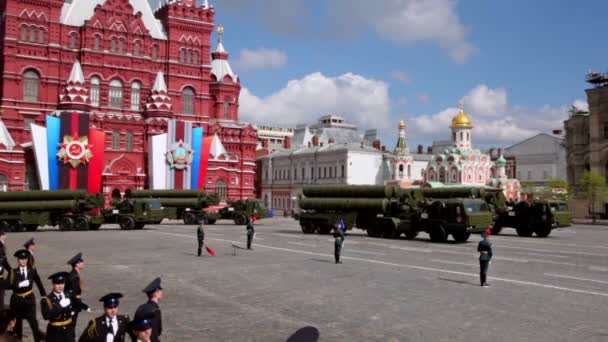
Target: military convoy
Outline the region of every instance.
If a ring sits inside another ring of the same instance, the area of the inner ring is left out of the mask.
[[[246,225],[249,217],[254,216],[259,219],[268,217],[268,210],[260,200],[248,199],[242,200],[229,201],[226,206],[224,206],[215,211],[206,210],[208,224],[214,224],[219,219],[224,219],[233,220],[236,225]]]
[[[490,227],[496,235],[504,226],[515,227],[520,236],[531,236],[534,231],[540,237],[548,236],[555,225],[570,225],[570,217],[564,203],[555,203],[550,201],[520,202],[513,208],[508,207],[502,190],[493,188],[460,187],[432,188],[401,188],[397,186],[342,185],[330,186],[310,185],[304,187],[298,202],[302,211],[298,216],[303,233],[308,234],[313,233],[328,234],[337,223],[342,221],[347,229],[357,228],[365,230],[370,237],[396,238],[403,235],[408,239],[414,239],[419,232],[427,232],[432,242],[446,242],[450,234],[456,242],[466,242],[472,233],[479,233]]]
[[[208,214],[204,209],[210,206],[219,204],[219,198],[214,194],[210,194],[197,190],[135,190],[126,193],[127,199],[135,200],[148,199],[155,199],[159,201],[162,208],[171,210],[164,211],[164,218],[183,220],[184,224],[190,225],[197,224],[208,220]]]

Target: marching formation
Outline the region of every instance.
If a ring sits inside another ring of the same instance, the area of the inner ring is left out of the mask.
[[[24,248],[15,252],[14,256],[17,260],[17,266],[12,268],[8,260],[5,243],[7,235],[4,231],[0,231],[0,336],[9,341],[20,341],[23,337],[23,320],[27,321],[32,331],[34,341],[65,342],[75,342],[77,337],[76,330],[79,313],[83,311],[91,312],[89,306],[82,301],[83,291],[81,273],[85,264],[82,253],[79,253],[67,261],[71,268],[70,272],[63,271],[57,272],[48,277],[51,282],[51,291],[47,293],[35,265],[34,251],[36,245],[33,238],[24,243]],[[103,314],[89,322],[78,338],[78,342],[124,342],[127,336],[134,342],[158,342],[162,333],[162,318],[159,302],[164,298],[160,278],[156,278],[142,290],[148,297],[148,301],[138,307],[132,320],[126,315],[119,314],[119,299],[124,296],[120,293],[108,293],[98,300],[103,303]],[[37,304],[34,285],[40,294],[40,310],[43,318],[48,321],[45,333],[40,329],[36,318]],[[5,307],[4,297],[4,290],[12,291],[9,307]]]

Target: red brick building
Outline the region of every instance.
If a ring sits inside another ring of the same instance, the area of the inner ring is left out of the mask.
[[[0,0],[0,9],[3,13],[0,26],[0,66],[2,73],[0,93],[0,190],[38,189],[38,182],[29,124],[45,125],[45,116],[57,111],[80,111],[90,114],[90,125],[105,132],[105,153],[102,186],[106,194],[148,187],[148,140],[151,136],[167,132],[168,119],[190,122],[193,127],[203,127],[205,136],[218,136],[223,148],[215,148],[222,155],[211,155],[205,181],[205,189],[231,199],[253,197],[257,132],[251,125],[240,122],[238,116],[240,80],[231,70],[222,41],[223,26],[218,27],[220,39],[215,51],[211,53],[211,36],[214,29],[214,8],[206,3],[199,7],[194,0],[161,1],[160,7],[153,12],[147,0]],[[84,84],[68,83],[73,68],[77,61],[81,66]],[[165,78],[166,90],[152,92],[158,74]]]

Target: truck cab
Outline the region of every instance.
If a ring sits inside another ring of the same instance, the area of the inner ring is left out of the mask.
[[[147,198],[133,198],[129,199],[126,199],[117,204],[114,208],[106,210],[106,214],[108,222],[118,223],[123,230],[142,229],[145,224],[157,224],[164,220],[162,219],[172,214],[166,211],[176,210],[173,208],[166,208],[162,207],[160,200]]]
[[[553,227],[565,227],[571,225],[572,218],[572,214],[568,207],[567,203],[563,201],[555,200],[549,200],[548,202],[553,218]]]
[[[425,229],[430,236],[431,241],[436,242],[445,242],[450,234],[456,242],[466,242],[472,233],[479,233],[485,231],[486,228],[492,225],[493,219],[493,215],[491,210],[486,201],[480,199],[458,198],[452,198],[448,199],[438,199],[427,205],[421,214],[422,223]]]

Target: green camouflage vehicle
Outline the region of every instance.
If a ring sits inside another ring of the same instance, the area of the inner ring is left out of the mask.
[[[435,200],[426,207],[421,215],[422,221],[421,223],[433,242],[443,242],[447,241],[448,235],[452,235],[456,242],[466,242],[472,233],[480,233],[493,225],[493,214],[489,206],[484,199],[457,198]]]
[[[548,202],[551,209],[551,212],[553,216],[553,226],[557,228],[558,227],[565,227],[571,225],[572,217],[572,213],[569,209],[567,203],[563,201],[553,200],[549,200]]]
[[[567,205],[561,201],[534,200],[530,202],[526,201],[522,201],[512,206],[508,206],[504,212],[498,217],[492,230],[492,234],[499,234],[504,227],[510,227],[515,228],[518,235],[524,237],[529,237],[535,234],[539,237],[546,237],[550,234],[552,229],[558,225],[563,226],[570,225],[571,221],[571,215],[567,210]]]
[[[254,216],[258,219],[268,218],[268,210],[261,200],[249,199],[244,200],[229,201],[228,205],[216,211],[206,211],[208,216],[207,221],[208,224],[214,224],[219,219],[225,219],[234,220],[235,225],[243,225],[247,224],[247,219],[252,216]]]
[[[147,224],[158,224],[166,217],[175,217],[175,208],[163,208],[159,199],[140,198],[124,199],[116,204],[113,208],[104,210],[104,215],[106,223],[115,223],[119,224],[120,228],[124,230],[142,229]]]
[[[212,205],[217,205],[219,201],[218,197],[214,194],[210,194],[197,190],[134,190],[127,194],[127,198],[146,198],[159,200],[162,207],[166,209],[171,208],[175,210],[165,210],[165,218],[183,220],[184,224],[190,225],[199,224],[208,219],[208,215],[204,209]]]

